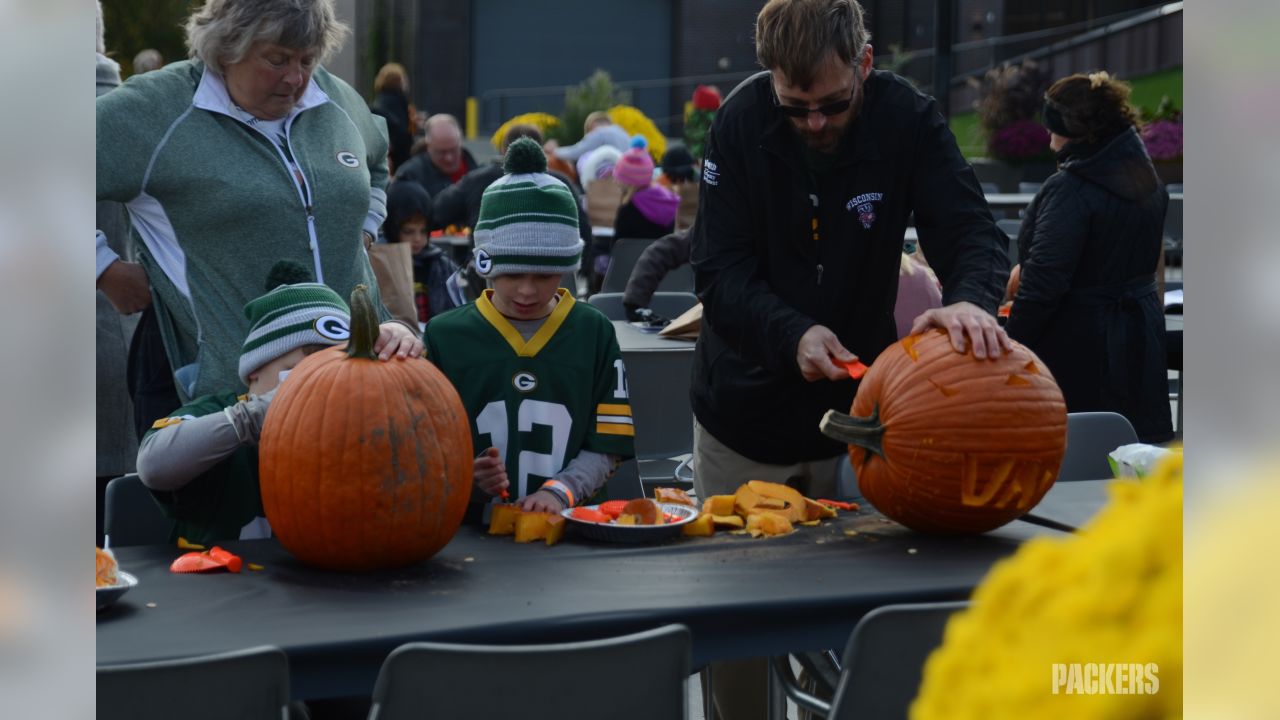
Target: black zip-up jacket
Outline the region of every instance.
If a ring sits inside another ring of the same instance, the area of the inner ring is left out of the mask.
[[[1168,396],[1166,342],[1163,303],[1157,292],[1155,277],[1168,199],[1136,130],[1129,128],[1094,145],[1071,141],[1059,154],[1060,170],[1045,182],[1029,207],[1019,235],[1021,282],[1006,329],[1010,337],[1027,345],[1045,362],[1062,390],[1069,412],[1112,411],[1126,415],[1144,443],[1165,442],[1173,436]]]
[[[784,464],[834,457],[846,449],[818,432],[819,420],[828,408],[849,409],[857,383],[803,380],[795,358],[800,336],[816,323],[833,330],[843,345],[868,363],[897,338],[894,311],[901,251],[908,219],[913,211],[924,253],[943,284],[943,304],[967,301],[995,314],[1009,271],[1005,237],[996,227],[977,180],[933,100],[890,72],[873,71],[866,81],[863,107],[842,138],[834,170],[816,180],[811,177],[802,141],[775,106],[767,71],[747,79],[724,100],[708,136],[697,217],[691,236],[697,293],[704,304],[703,326],[695,354],[691,399],[696,418],[709,433],[733,450],[759,463]]]

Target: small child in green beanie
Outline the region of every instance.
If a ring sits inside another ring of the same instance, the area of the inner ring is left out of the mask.
[[[475,461],[472,519],[478,518],[483,506],[509,489],[523,509],[554,512],[593,501],[621,461],[634,456],[634,430],[623,362],[612,323],[593,306],[576,302],[571,292],[558,287],[563,274],[579,268],[583,246],[578,231],[578,212],[571,192],[562,182],[546,173],[546,157],[536,142],[524,137],[509,145],[504,176],[485,189],[474,234],[476,271],[491,284],[476,302],[433,317],[425,331],[426,354],[456,386],[471,419],[474,448],[486,448]]]
[[[265,415],[276,389],[290,370],[310,354],[348,341],[350,319],[347,303],[328,286],[311,282],[305,267],[283,261],[274,266],[267,281],[268,292],[245,305],[245,314],[252,323],[239,360],[239,375],[250,391],[242,396],[232,391],[199,397],[151,425],[140,445],[136,469],[142,483],[149,488],[165,514],[176,522],[170,540],[180,537],[198,543],[270,537],[270,528],[264,516],[259,492],[257,444]]]

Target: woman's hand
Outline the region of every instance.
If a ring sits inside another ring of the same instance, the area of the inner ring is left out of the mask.
[[[389,360],[394,356],[400,359],[421,357],[424,347],[422,340],[405,325],[396,321],[383,322],[379,327],[379,335],[373,349],[377,353],[380,360]]]
[[[473,467],[473,482],[481,491],[491,496],[498,496],[508,487],[509,483],[504,464],[496,447],[490,447],[475,459]]]
[[[548,512],[558,514],[564,510],[565,506],[558,497],[548,491],[540,490],[516,501],[520,508],[526,512]]]

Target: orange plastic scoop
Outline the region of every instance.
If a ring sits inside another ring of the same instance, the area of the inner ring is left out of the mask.
[[[215,546],[204,552],[189,552],[177,558],[170,566],[171,572],[180,573],[193,573],[209,571],[223,568],[234,573],[239,573],[242,567],[242,559],[238,556],[217,546]]]
[[[860,361],[856,360],[848,363],[835,361],[837,365],[845,367],[851,378],[857,380],[863,377],[869,368]]]

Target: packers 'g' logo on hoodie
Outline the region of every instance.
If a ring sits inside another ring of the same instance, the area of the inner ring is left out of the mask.
[[[343,150],[337,153],[336,157],[338,162],[343,165],[350,168],[357,168],[361,165],[359,159],[353,152]]]

